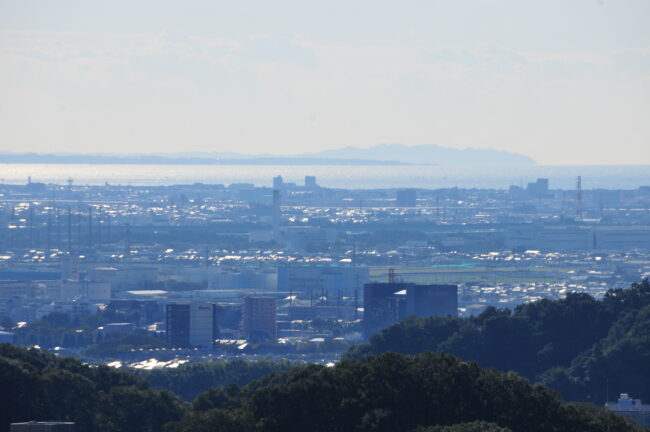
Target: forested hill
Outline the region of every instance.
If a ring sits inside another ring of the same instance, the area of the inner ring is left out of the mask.
[[[228,361],[188,363],[177,368],[149,370],[137,370],[133,372],[146,380],[152,388],[169,390],[186,400],[191,401],[200,393],[207,391],[210,387],[226,386],[232,384],[242,386],[252,381],[274,372],[284,371],[297,364],[289,361],[253,360],[241,360],[237,359]]]
[[[129,373],[118,371],[104,366],[90,367],[73,358],[60,358],[52,354],[17,347],[7,344],[0,344],[0,432],[9,431],[9,423],[36,420],[76,421],[76,430],[87,432],[126,432],[161,431],[164,424],[180,418],[185,408],[184,403],[171,392],[149,390],[145,381]]]
[[[384,330],[371,338],[370,343],[354,347],[346,355],[351,358],[386,352],[414,354],[426,351],[452,353],[464,359],[477,361],[482,367],[493,367],[503,371],[513,370],[534,381],[540,382],[559,391],[566,400],[589,401],[599,404],[605,402],[607,391],[611,395],[625,392],[650,401],[650,295],[650,283],[645,280],[628,288],[608,291],[601,301],[586,294],[569,294],[562,300],[543,300],[518,306],[514,310],[489,308],[479,315],[467,318],[443,317],[409,318]]]
[[[317,365],[304,365],[266,376],[245,386],[215,387],[197,397],[191,405],[183,402],[168,391],[151,391],[143,381],[130,373],[85,365],[77,360],[6,345],[0,347],[0,431],[8,431],[9,422],[32,420],[64,420],[77,422],[77,430],[88,432],[291,432],[295,431],[330,432],[345,431],[372,432],[503,432],[516,431],[539,432],[642,432],[641,428],[601,407],[563,403],[556,393],[543,386],[534,386],[514,373],[504,373],[491,369],[481,369],[478,365],[447,354],[426,353],[414,356],[391,353],[343,361],[331,368]]]
[[[513,373],[502,373],[492,369],[481,369],[475,362],[466,362],[451,355],[426,353],[415,356],[387,353],[381,355],[343,361],[331,368],[315,365],[291,369],[271,376],[241,388],[235,386],[214,389],[198,397],[193,404],[193,409],[178,423],[169,426],[169,432],[248,431],[273,432],[371,432],[414,432],[418,431],[459,432],[504,432],[508,431],[527,432],[606,432],[642,431],[642,429],[601,408],[563,403],[556,393],[542,386],[533,386],[526,380]]]
[[[0,343],[0,432],[8,431],[9,422],[33,420],[65,420],[77,422],[77,429],[89,432],[129,432],[288,431],[341,431],[472,432],[477,431],[634,432],[643,430],[601,408],[609,382],[609,393],[628,392],[643,399],[650,399],[647,384],[650,380],[650,285],[646,280],[625,290],[611,291],[599,302],[588,295],[572,294],[559,301],[542,301],[521,306],[512,311],[491,309],[474,318],[410,318],[374,337],[370,344],[359,346],[335,367],[279,364],[250,367],[247,363],[191,368],[177,376],[159,375],[146,377],[158,386],[173,388],[189,397],[196,387],[193,378],[201,377],[214,383],[245,382],[267,370],[289,369],[267,375],[244,386],[214,387],[196,397],[191,405],[169,391],[151,390],[144,379],[128,372],[86,365],[74,359]],[[594,404],[568,404],[546,386],[534,385],[514,372],[502,372],[480,366],[493,366],[506,370],[514,370],[559,389],[569,399],[591,400]],[[412,354],[387,353],[373,354],[388,350]],[[448,353],[416,353],[426,350]]]

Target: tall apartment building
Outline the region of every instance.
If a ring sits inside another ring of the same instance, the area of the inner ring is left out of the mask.
[[[243,329],[244,336],[248,339],[275,339],[277,336],[277,308],[276,299],[271,297],[256,297],[248,296],[244,298],[243,309]]]
[[[216,305],[207,303],[175,303],[166,305],[166,338],[169,343],[177,347],[195,347],[212,348],[215,339],[219,337],[219,330],[217,322]]]

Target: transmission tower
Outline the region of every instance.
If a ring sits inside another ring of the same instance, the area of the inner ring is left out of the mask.
[[[394,268],[389,268],[388,279],[389,279],[389,283],[392,284],[396,283],[397,280],[396,275]]]
[[[576,210],[576,214],[577,220],[581,221],[583,220],[582,197],[582,183],[581,176],[577,176],[576,189],[576,206],[577,204]]]
[[[125,259],[126,261],[130,257],[131,251],[131,232],[130,223],[127,222],[125,225],[125,249],[124,253]]]

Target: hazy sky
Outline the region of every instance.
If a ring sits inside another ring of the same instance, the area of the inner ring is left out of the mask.
[[[544,164],[650,164],[650,0],[406,1],[195,1],[92,0],[66,1],[0,0],[0,151],[139,152],[208,151],[287,153],[322,150],[350,145],[365,147],[381,143],[436,144],[459,148],[492,148],[524,153]]]

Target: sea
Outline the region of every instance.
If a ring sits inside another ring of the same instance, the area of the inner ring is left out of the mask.
[[[642,186],[650,186],[650,165],[618,166],[518,166],[498,167],[411,165],[385,166],[315,165],[200,165],[72,164],[0,164],[0,184],[24,184],[29,181],[53,184],[66,184],[69,178],[77,185],[106,185],[159,186],[200,183],[229,185],[235,183],[251,183],[257,186],[271,186],[273,176],[281,175],[284,181],[302,185],[306,175],[316,176],[319,185],[326,188],[359,189],[421,188],[426,189],[455,188],[507,189],[512,185],[525,186],[539,178],[548,178],[550,189],[575,189],[577,177],[582,176],[582,189],[636,189]]]

